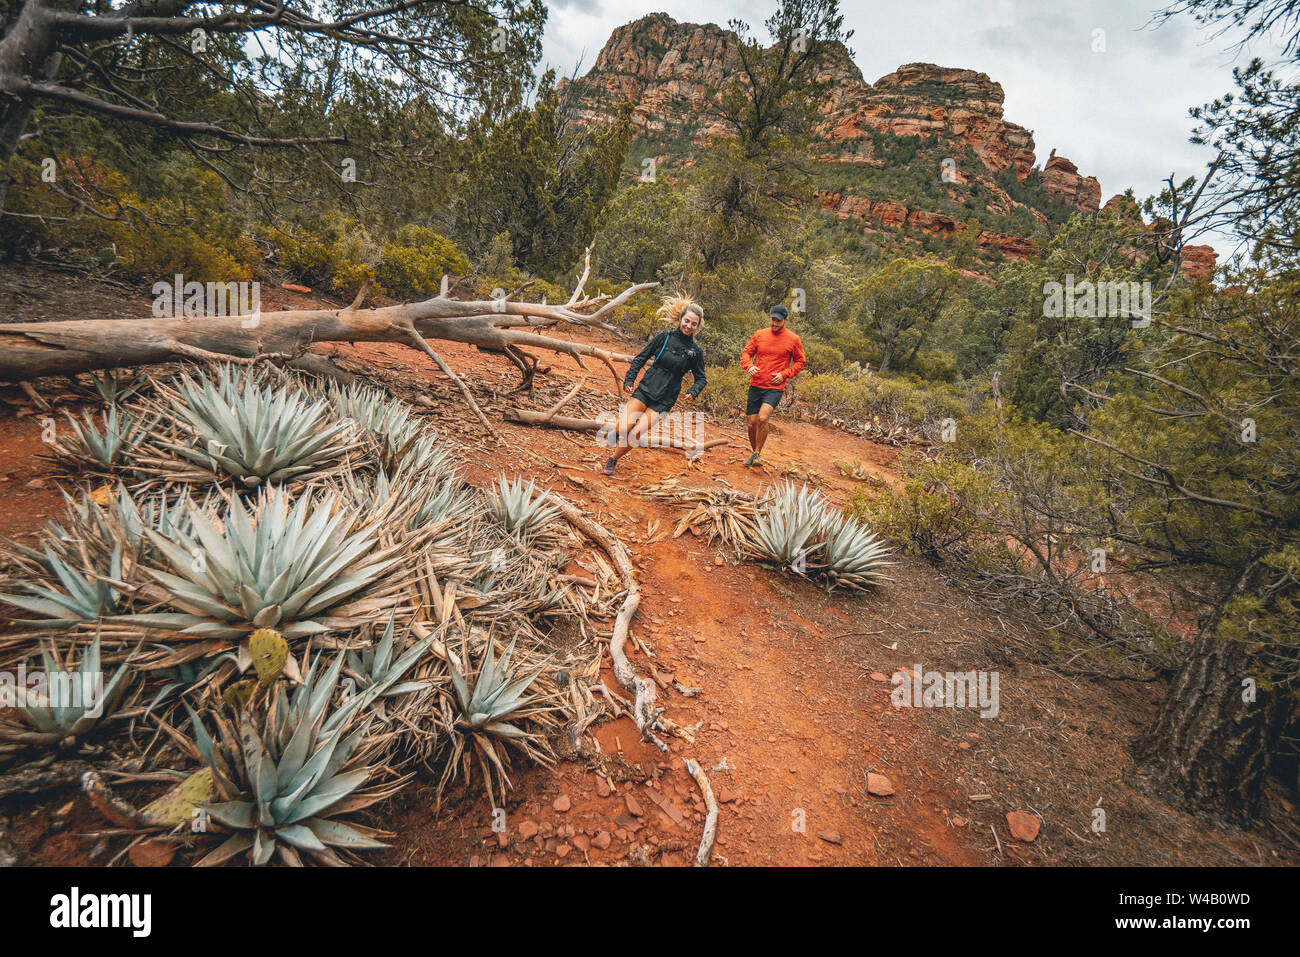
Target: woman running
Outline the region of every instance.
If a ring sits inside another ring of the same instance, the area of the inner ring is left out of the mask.
[[[688,372],[693,373],[693,383],[686,396],[693,402],[707,385],[702,350],[693,338],[702,321],[703,311],[699,304],[684,296],[666,297],[656,315],[675,324],[677,328],[655,335],[631,364],[625,379],[624,392],[632,387],[638,373],[647,362],[653,363],[619,415],[616,448],[601,470],[606,475],[613,475],[619,459],[630,451],[632,443],[644,440],[661,417],[673,407],[679,396],[683,377]]]

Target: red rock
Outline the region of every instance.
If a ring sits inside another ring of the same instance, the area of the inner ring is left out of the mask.
[[[603,776],[596,775],[596,790],[599,797],[608,797],[611,793],[611,789],[609,784]]]
[[[526,840],[531,838],[538,834],[539,829],[536,822],[530,820],[526,820],[519,825],[519,834],[521,838]]]
[[[956,827],[964,827],[968,823],[966,819],[962,817],[953,817],[950,822]]]
[[[611,835],[607,831],[601,830],[591,841],[592,846],[602,850],[608,849],[612,841]]]
[[[889,681],[889,677],[880,672],[872,672],[870,676],[871,680],[879,682],[885,682]]]
[[[553,803],[553,808],[558,812],[567,812],[571,806],[571,800],[567,794],[561,794]]]
[[[1184,245],[1182,249],[1182,259],[1181,268],[1184,278],[1192,282],[1211,279],[1217,261],[1217,253],[1214,247],[1206,245]]]
[[[636,817],[641,817],[644,813],[642,808],[639,803],[631,793],[625,795],[625,803],[628,813]]]
[[[1036,816],[1025,812],[1017,811],[1007,812],[1006,818],[1009,829],[1013,837],[1026,843],[1033,842],[1039,834],[1040,822]]]
[[[573,843],[579,850],[584,851],[588,850],[592,844],[591,840],[588,836],[581,834],[572,836]]]
[[[290,283],[282,283],[281,288],[287,291],[303,294],[308,294],[312,292],[311,288],[302,285]]]
[[[562,859],[569,855],[572,849],[569,844],[560,844],[556,849],[556,856]]]
[[[870,772],[867,776],[867,787],[868,793],[877,796],[889,796],[895,794],[895,789],[893,783],[886,775]]]
[[[1064,157],[1055,155],[1054,149],[1040,175],[1040,182],[1047,194],[1052,198],[1068,204],[1084,212],[1095,212],[1099,210],[1101,192],[1099,182],[1093,177],[1084,177],[1080,175],[1076,165]]]
[[[842,835],[837,831],[833,829],[827,829],[818,832],[818,837],[822,840],[835,845],[842,845],[843,841]]]
[[[716,794],[717,800],[721,803],[731,803],[736,801],[738,796],[734,791],[724,787],[719,789]]]

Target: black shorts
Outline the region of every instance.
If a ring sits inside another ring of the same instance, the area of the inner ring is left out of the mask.
[[[783,389],[762,389],[750,385],[748,391],[746,415],[759,415],[762,404],[766,404],[775,409],[779,404],[784,394]]]
[[[674,395],[670,398],[648,396],[639,386],[633,393],[632,397],[642,402],[647,408],[660,414],[666,414],[676,403],[678,396]]]

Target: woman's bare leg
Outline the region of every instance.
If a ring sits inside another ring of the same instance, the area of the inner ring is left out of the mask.
[[[614,452],[612,456],[616,461],[628,453],[631,449],[633,443],[637,441],[640,437],[648,434],[660,417],[659,413],[653,410],[645,409],[627,433],[626,444],[621,444]]]

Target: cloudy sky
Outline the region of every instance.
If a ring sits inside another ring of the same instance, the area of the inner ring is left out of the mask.
[[[1148,23],[1162,0],[845,0],[845,26],[856,31],[848,44],[865,79],[871,83],[905,63],[920,61],[983,71],[1005,88],[1005,118],[1033,130],[1040,167],[1053,147],[1101,182],[1103,200],[1132,186],[1139,199],[1156,192],[1170,172],[1181,178],[1204,172],[1208,150],[1188,143],[1189,109],[1232,89],[1231,67],[1247,62],[1252,53],[1274,62],[1281,55],[1278,46],[1262,41],[1244,51],[1228,50],[1236,34],[1213,38],[1184,14],[1156,28]],[[659,10],[680,21],[724,23],[735,16],[746,20],[763,36],[761,22],[775,6],[775,0],[758,5],[737,0],[547,0],[550,11],[542,61],[564,75],[589,68],[613,28]],[[1216,241],[1222,255],[1231,244]]]

